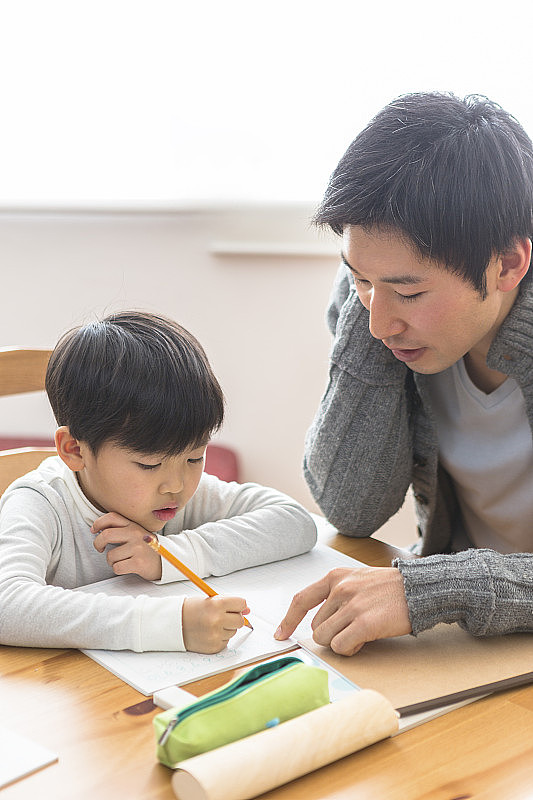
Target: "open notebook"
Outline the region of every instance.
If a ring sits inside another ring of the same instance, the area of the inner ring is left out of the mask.
[[[245,597],[251,610],[248,618],[254,627],[254,631],[244,628],[233,638],[225,650],[212,656],[188,652],[151,652],[139,653],[128,651],[83,650],[93,659],[146,696],[171,685],[180,685],[292,649],[297,645],[297,639],[311,637],[310,621],[314,611],[301,623],[291,640],[279,642],[272,637],[295,592],[321,577],[336,566],[356,566],[361,563],[320,543],[308,553],[288,559],[236,572],[226,576],[208,579],[210,585],[218,593]],[[164,585],[155,585],[133,575],[126,575],[82,587],[78,591],[134,595],[145,594],[156,596],[195,595],[202,592],[187,580]]]

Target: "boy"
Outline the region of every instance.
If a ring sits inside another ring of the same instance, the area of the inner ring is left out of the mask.
[[[58,426],[55,437],[58,454],[12,484],[0,500],[0,643],[9,645],[114,649],[220,651],[243,623],[243,615],[249,611],[244,599],[232,597],[157,598],[92,595],[73,589],[115,575],[135,573],[149,581],[173,582],[184,578],[142,540],[149,532],[164,537],[166,547],[200,576],[217,575],[306,552],[316,543],[316,531],[312,519],[299,505],[279,492],[253,484],[225,483],[202,472],[208,438],[222,425],[224,408],[223,394],[198,341],[178,324],[160,316],[125,311],[66,333],[56,346],[47,368],[46,389]]]
[[[334,337],[329,387],[307,437],[305,467],[308,484],[328,519],[348,536],[369,536],[398,510],[412,484],[419,524],[421,559],[397,559],[391,568],[336,571],[302,592],[294,600],[277,636],[286,638],[307,610],[325,601],[314,620],[314,639],[342,654],[353,654],[368,640],[422,631],[440,622],[458,622],[474,636],[533,630],[533,400],[532,381],[533,294],[530,268],[533,227],[533,146],[516,119],[484,97],[472,96],[462,100],[450,94],[422,93],[399,98],[384,108],[353,141],[332,176],[316,220],[342,235],[342,261],[327,318]]]

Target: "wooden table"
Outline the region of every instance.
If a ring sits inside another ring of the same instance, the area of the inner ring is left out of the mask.
[[[170,771],[156,761],[152,719],[156,712],[153,703],[78,651],[0,647],[0,719],[2,724],[50,748],[60,756],[58,762],[3,789],[2,800],[157,800],[173,800]],[[463,800],[470,798],[502,800],[523,800],[533,797],[533,686],[480,700],[373,746],[262,796],[262,800]],[[368,564],[387,566],[398,551],[373,539],[358,540],[335,535],[327,543]],[[232,672],[187,686],[199,695],[230,679]]]

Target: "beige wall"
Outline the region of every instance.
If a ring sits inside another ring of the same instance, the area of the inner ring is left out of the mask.
[[[159,311],[175,318],[191,330],[204,345],[227,397],[227,421],[218,440],[238,450],[244,478],[280,488],[316,511],[301,473],[303,439],[326,383],[329,339],[323,314],[338,261],[338,243],[320,234],[308,224],[313,208],[295,205],[283,207],[199,207],[195,209],[17,214],[0,214],[0,251],[2,255],[3,290],[0,302],[0,345],[53,345],[63,330],[113,310],[130,307]],[[0,404],[0,434],[48,434],[55,426],[44,396],[23,396]]]

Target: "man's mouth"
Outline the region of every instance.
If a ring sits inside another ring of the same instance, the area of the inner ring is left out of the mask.
[[[425,346],[420,348],[407,348],[403,349],[397,348],[390,348],[394,356],[399,360],[405,363],[415,362],[426,350]]]

